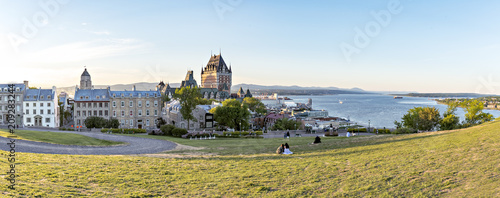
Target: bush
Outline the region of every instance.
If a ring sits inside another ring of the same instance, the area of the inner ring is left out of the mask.
[[[401,129],[397,129],[389,133],[394,134],[406,134],[415,133],[419,132],[415,129],[409,128],[399,128]]]
[[[160,127],[160,129],[163,133],[163,135],[168,136],[172,136],[172,130],[176,128],[174,125],[164,125]]]
[[[374,128],[373,133],[377,133],[377,130],[378,130],[378,133],[381,134],[390,134],[391,132],[389,129],[375,129]]]
[[[249,132],[241,132],[241,135],[244,136],[249,135]]]
[[[255,134],[258,135],[263,135],[263,132],[261,131],[256,131]]]
[[[175,128],[171,131],[172,135],[172,136],[177,137],[182,137],[182,135],[184,135],[188,133],[186,129],[179,128]]]
[[[348,127],[347,132],[367,132],[367,129],[365,128],[349,128]]]

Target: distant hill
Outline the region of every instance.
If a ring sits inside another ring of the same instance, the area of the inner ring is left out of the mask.
[[[255,94],[266,94],[277,93],[281,95],[314,95],[337,94],[343,94],[370,93],[359,88],[343,89],[336,87],[303,87],[295,85],[289,86],[275,85],[271,86],[251,84],[236,84],[238,85],[233,85],[231,89],[233,93],[236,93],[241,86],[246,92],[246,89],[250,89],[251,92]],[[110,85],[110,89],[114,91],[128,90],[132,90],[132,88],[135,84],[137,90],[154,90],[158,83],[138,82],[140,83]],[[58,93],[62,92],[66,92],[70,95],[74,95],[75,91],[75,86],[70,87],[63,87],[57,88]],[[99,89],[104,89],[108,87],[107,85],[94,85],[94,88]],[[170,83],[170,87],[179,87],[181,83]]]
[[[495,95],[491,95],[472,93],[409,93],[405,94],[391,94],[397,96],[417,97],[429,97],[444,98],[449,97],[468,98],[474,98],[490,96],[497,96]]]

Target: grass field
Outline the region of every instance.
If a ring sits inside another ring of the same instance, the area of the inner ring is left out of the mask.
[[[54,144],[71,145],[94,146],[109,146],[113,145],[124,144],[123,142],[120,142],[104,140],[94,138],[82,135],[69,133],[63,133],[42,131],[20,130],[16,130],[15,133],[18,139],[50,143]],[[6,130],[0,128],[0,136],[6,137],[11,134]]]
[[[201,151],[176,151],[175,154],[198,152],[202,154],[210,153],[215,156],[200,155],[196,157],[180,158],[169,158],[172,152],[156,157],[134,156],[82,156],[18,153],[18,161],[19,185],[17,191],[7,190],[7,180],[0,179],[0,188],[1,196],[32,197],[39,195],[43,197],[78,197],[82,196],[95,197],[240,197],[378,197],[500,197],[500,121],[495,121],[464,130],[424,133],[408,135],[344,138],[322,138],[323,143],[319,145],[309,145],[313,138],[295,138],[288,140],[294,155],[282,155],[272,154],[283,139],[246,139],[202,140],[195,141],[175,139],[175,141],[186,145],[204,147]],[[0,168],[7,170],[8,166],[5,160],[0,160]],[[1,171],[1,177],[5,177],[5,171]]]

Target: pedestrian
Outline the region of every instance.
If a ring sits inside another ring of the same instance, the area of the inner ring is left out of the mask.
[[[284,139],[288,138],[287,137],[287,135],[285,131],[284,133]]]
[[[290,138],[290,134],[288,130],[287,130],[286,134],[287,138]]]
[[[317,135],[313,143],[314,144],[322,143],[321,142],[321,138],[318,136]]]

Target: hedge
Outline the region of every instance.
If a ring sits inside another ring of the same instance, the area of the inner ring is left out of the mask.
[[[182,137],[182,135],[184,135],[188,133],[186,129],[179,128],[175,128],[171,131],[172,135],[172,136],[177,137]]]
[[[365,128],[349,128],[348,127],[347,132],[367,132],[367,129]]]
[[[391,131],[388,129],[374,129],[373,132],[373,133],[377,133],[377,130],[378,130],[378,133],[381,134],[391,134]]]
[[[146,133],[146,129],[139,129],[135,128],[127,129],[117,129],[115,128],[111,129],[107,128],[103,128],[102,130],[101,128],[101,132],[106,132],[111,131],[113,133]]]

